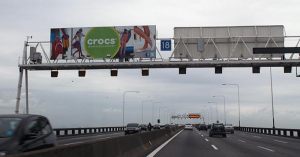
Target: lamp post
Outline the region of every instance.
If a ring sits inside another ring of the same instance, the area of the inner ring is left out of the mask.
[[[217,123],[219,123],[218,117],[218,113],[217,104],[216,102],[207,102],[210,103],[215,103],[216,105],[216,111],[217,119]]]
[[[154,104],[157,103],[162,103],[160,102],[153,102],[152,107],[152,124],[154,124],[154,120],[153,122],[154,118],[153,120],[154,116]]]
[[[236,85],[238,88],[238,103],[239,117],[239,129],[240,127],[240,105],[239,92],[239,85],[237,84],[221,84],[224,85]]]
[[[203,110],[201,111],[207,112],[208,122],[209,125],[209,111],[207,110]]]
[[[224,119],[226,125],[226,117],[225,104],[225,96],[221,95],[216,95],[212,97],[223,97],[224,99]]]
[[[151,100],[145,100],[147,101],[142,101],[142,125],[143,123],[143,103],[146,102],[154,102]]]
[[[123,95],[123,128],[124,126],[124,108],[125,98],[125,94],[129,92],[139,93],[139,91],[125,91]]]
[[[160,109],[163,108],[167,108],[165,107],[160,107],[159,110],[159,119],[160,121]],[[159,122],[159,123],[160,123],[161,122]]]
[[[210,107],[211,111],[210,114],[211,112],[210,117],[211,115],[211,122],[213,122],[212,117],[212,108],[211,106],[203,106],[206,107]]]

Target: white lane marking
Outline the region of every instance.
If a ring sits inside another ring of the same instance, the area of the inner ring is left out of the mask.
[[[240,135],[244,135],[246,134],[242,134]]]
[[[257,147],[273,152],[275,152],[275,151],[264,147],[258,146]]]
[[[262,138],[257,136],[256,136],[252,136],[256,138]]]
[[[211,146],[216,150],[218,150],[218,148],[216,146],[212,145]]]
[[[284,143],[289,143],[287,142],[276,140],[273,141]]]
[[[209,140],[205,138],[205,139],[208,143]]]
[[[155,155],[165,146],[172,140],[182,132],[183,130],[180,131],[180,132],[175,135],[167,141],[160,146],[147,156],[148,157],[153,157]]]
[[[247,142],[240,140],[239,140],[238,141],[245,143]]]
[[[204,136],[202,135],[201,135],[202,137]]]

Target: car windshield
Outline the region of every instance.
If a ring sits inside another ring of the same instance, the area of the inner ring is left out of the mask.
[[[216,128],[222,128],[223,126],[223,124],[214,124],[213,127]]]
[[[0,118],[0,138],[5,138],[13,136],[14,132],[18,126],[21,120],[21,118]]]
[[[232,124],[225,124],[225,126],[232,126]]]
[[[127,127],[138,127],[138,124],[128,124]]]
[[[146,127],[146,124],[141,124],[140,127]]]

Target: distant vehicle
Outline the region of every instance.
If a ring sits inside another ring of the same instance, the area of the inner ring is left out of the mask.
[[[214,135],[223,135],[221,136],[226,137],[226,133],[225,128],[223,124],[224,123],[214,123],[213,122],[212,127],[209,131],[209,136],[212,137]]]
[[[192,124],[186,124],[184,130],[192,130],[193,132],[193,128]]]
[[[160,125],[159,124],[155,124],[153,128],[155,129],[153,130],[160,129]]]
[[[171,127],[170,124],[165,124],[165,128],[170,128]]]
[[[10,114],[8,115],[0,115],[0,156],[15,154],[25,152],[38,150],[57,146],[57,142],[56,137],[49,121],[46,117],[40,115],[22,114]]]
[[[138,123],[129,123],[125,128],[125,135],[129,134],[140,133],[141,132],[141,128],[140,128]]]
[[[139,126],[141,130],[142,132],[142,130],[147,131],[147,125],[145,124],[140,124]]]
[[[206,124],[199,124],[198,128],[199,132],[200,130],[204,130],[207,131],[208,127]]]
[[[225,128],[226,132],[232,132],[230,133],[234,134],[234,128],[232,124],[225,124]]]

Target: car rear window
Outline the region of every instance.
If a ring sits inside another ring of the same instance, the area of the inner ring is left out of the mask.
[[[221,128],[225,126],[222,124],[216,124],[212,126],[215,128]]]
[[[138,127],[138,124],[128,124],[127,127]]]

